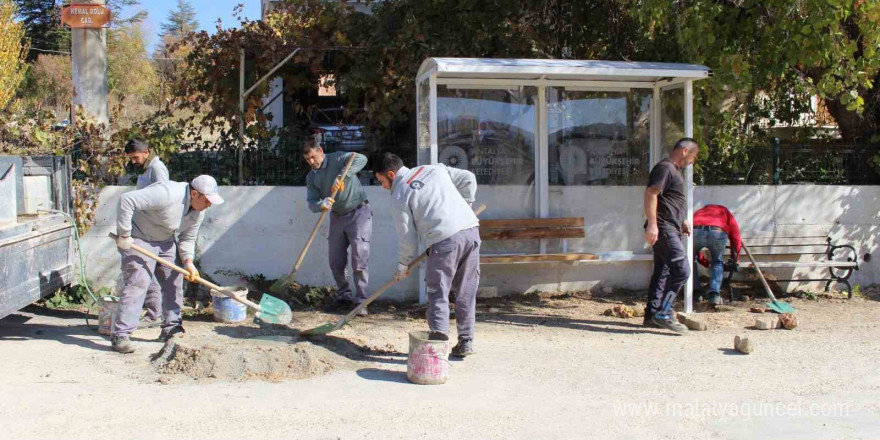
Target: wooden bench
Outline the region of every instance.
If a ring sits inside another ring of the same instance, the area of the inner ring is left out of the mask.
[[[573,218],[544,218],[485,220],[480,220],[480,235],[482,240],[529,240],[562,239],[562,253],[549,254],[545,253],[529,254],[525,253],[515,254],[481,254],[480,264],[504,264],[550,262],[567,262],[597,260],[598,256],[586,253],[567,253],[567,238],[585,238],[584,218],[575,217]]]
[[[854,271],[859,270],[858,256],[854,247],[846,244],[839,245],[834,243],[828,235],[813,235],[803,234],[794,236],[788,235],[759,235],[743,236],[742,240],[747,245],[763,272],[775,269],[828,268],[828,276],[821,278],[800,278],[782,279],[774,278],[775,281],[815,282],[820,281],[825,281],[825,291],[829,291],[832,283],[844,283],[848,290],[848,296],[851,300],[853,294],[849,279]],[[803,255],[822,256],[822,261],[761,261],[762,256],[767,257],[775,255],[795,255],[799,257]],[[741,251],[738,265],[733,265],[730,259],[725,265],[725,271],[729,273],[726,279],[729,284],[734,272],[740,267],[753,267],[744,250]],[[730,250],[729,245],[725,254],[729,257]],[[731,289],[731,300],[733,300],[733,289]]]

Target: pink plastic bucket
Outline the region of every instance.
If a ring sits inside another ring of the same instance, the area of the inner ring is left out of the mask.
[[[440,341],[428,340],[428,331],[409,332],[409,353],[407,363],[407,379],[411,382],[425,385],[442,384],[448,380],[450,365],[448,359],[450,348],[450,341]]]

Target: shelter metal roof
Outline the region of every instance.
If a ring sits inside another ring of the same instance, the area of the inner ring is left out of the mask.
[[[421,65],[417,77],[419,82],[432,73],[436,73],[439,78],[511,79],[520,80],[546,80],[621,81],[655,83],[662,81],[668,83],[709,78],[712,74],[711,69],[702,65],[673,63],[584,60],[532,59],[455,58],[428,58]]]

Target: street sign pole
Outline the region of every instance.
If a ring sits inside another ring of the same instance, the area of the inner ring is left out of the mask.
[[[76,106],[82,106],[89,115],[96,118],[97,122],[109,127],[108,84],[107,75],[106,28],[110,24],[110,12],[102,0],[97,0],[93,3],[85,2],[63,6],[61,17],[63,23],[71,28],[71,51],[73,90],[73,99],[71,109],[71,123],[76,124]]]

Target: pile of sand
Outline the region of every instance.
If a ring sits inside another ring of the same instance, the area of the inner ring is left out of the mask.
[[[152,358],[152,365],[158,373],[168,375],[182,375],[197,379],[214,379],[230,381],[262,380],[275,381],[306,378],[329,373],[335,370],[346,369],[353,370],[357,368],[357,361],[363,358],[363,352],[359,347],[336,339],[326,339],[320,342],[301,340],[296,332],[281,332],[249,327],[218,327],[222,332],[182,337],[171,340]]]

